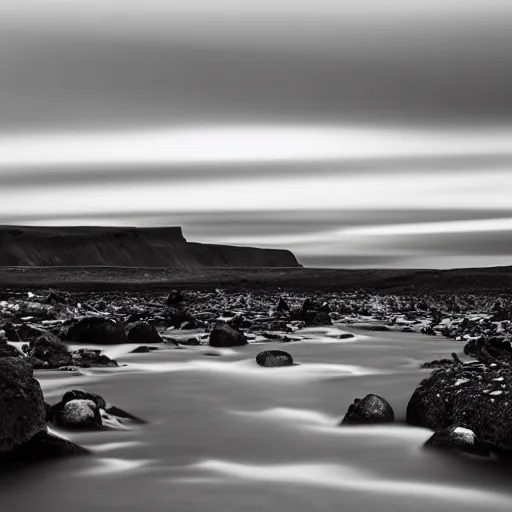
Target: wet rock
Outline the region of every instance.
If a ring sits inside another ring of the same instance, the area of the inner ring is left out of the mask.
[[[60,402],[50,407],[47,413],[47,420],[63,428],[69,429],[92,430],[123,430],[129,428],[131,425],[144,423],[144,421],[106,402],[101,396],[83,390],[77,389],[66,392]]]
[[[441,430],[433,434],[426,442],[424,446],[427,448],[438,448],[446,450],[455,450],[485,456],[490,456],[492,445],[480,441],[470,429],[455,425]]]
[[[147,346],[142,346],[144,345],[136,347],[133,351],[132,349],[131,353],[147,353],[158,350],[158,348],[157,347]]]
[[[28,355],[32,360],[35,369],[53,369],[72,364],[72,356],[67,347],[58,337],[50,333],[45,333],[34,341],[30,341]]]
[[[66,429],[93,430],[98,430],[102,428],[102,423],[99,409],[93,400],[75,399],[67,402],[56,412],[53,418],[54,423],[59,426]]]
[[[456,425],[472,430],[479,440],[493,445],[499,449],[506,449],[512,438],[512,374],[508,366],[494,364],[488,365],[478,362],[451,365],[451,367],[438,369],[420,383],[412,395],[407,408],[407,421],[410,425],[425,427],[437,431]]]
[[[6,323],[2,325],[1,329],[5,332],[5,335],[8,341],[10,341],[17,342],[22,341],[17,331],[17,330],[12,322],[6,322]]]
[[[383,398],[374,394],[369,394],[363,399],[356,398],[353,404],[351,404],[341,423],[342,424],[371,424],[388,423],[394,421],[394,412],[390,404]]]
[[[243,333],[239,331],[234,329],[227,324],[221,325],[217,324],[214,328],[210,333],[209,342],[210,346],[221,347],[225,347],[242,346],[248,344],[247,340]]]
[[[340,335],[339,334],[338,339],[350,339],[355,337],[355,335],[351,333],[344,333]]]
[[[321,311],[307,311],[304,315],[304,321],[306,326],[321,326],[332,325],[332,320],[328,313]]]
[[[128,326],[127,330],[128,334],[127,337],[127,341],[131,343],[162,343],[163,341],[156,329],[154,325],[144,322],[138,322]]]
[[[441,359],[439,360],[435,360],[423,363],[420,366],[420,368],[424,369],[439,368],[450,367],[454,365],[454,360],[452,359]]]
[[[284,351],[276,350],[271,350],[260,352],[256,357],[256,361],[258,365],[268,367],[289,366],[293,365],[293,360],[292,356],[288,353]]]
[[[290,311],[290,307],[282,296],[281,298],[280,296],[279,301],[277,307],[277,311],[282,312],[288,312]]]
[[[39,432],[46,431],[45,408],[42,391],[38,382],[33,376],[33,370],[30,364],[22,358],[2,357],[0,361],[0,452],[12,451],[14,448],[27,442]]]
[[[82,319],[77,323],[71,326],[63,336],[63,340],[72,342],[96,344],[118,344],[126,342],[126,335],[123,327],[121,323],[114,320],[97,317],[87,317]]]

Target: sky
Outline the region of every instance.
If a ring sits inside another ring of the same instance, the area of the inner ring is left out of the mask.
[[[492,0],[0,0],[0,224],[155,226],[181,225],[188,240],[291,249],[305,266],[441,268],[512,265],[512,1]]]

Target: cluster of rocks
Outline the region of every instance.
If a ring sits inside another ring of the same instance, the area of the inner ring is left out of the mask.
[[[109,404],[101,397],[83,390],[74,390],[66,392],[59,403],[51,406],[45,403],[42,391],[38,381],[33,376],[33,367],[25,360],[18,357],[1,357],[0,362],[0,467],[10,469],[14,466],[24,465],[51,458],[89,453],[86,449],[50,432],[47,424],[52,423],[63,429],[74,430],[92,430],[125,429],[145,422],[118,408]]]

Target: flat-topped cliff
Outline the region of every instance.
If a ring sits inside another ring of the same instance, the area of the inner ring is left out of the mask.
[[[21,226],[0,226],[0,266],[102,266],[187,268],[204,267],[296,267],[300,266],[292,253],[286,250],[262,249],[247,247],[191,243],[186,240],[180,227],[146,228],[122,227],[47,227]]]

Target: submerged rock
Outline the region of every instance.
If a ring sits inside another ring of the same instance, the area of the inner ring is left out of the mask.
[[[127,341],[131,343],[162,343],[163,341],[156,329],[155,326],[146,322],[138,322],[128,326],[127,330],[128,334],[127,337]]]
[[[71,326],[64,335],[63,338],[66,341],[95,344],[118,344],[126,342],[126,335],[123,327],[121,323],[117,321],[109,319],[97,317],[87,317],[82,319],[77,323]]]
[[[293,360],[292,356],[288,353],[284,351],[276,350],[270,350],[261,352],[256,356],[256,362],[261,366],[271,367],[284,366],[289,366],[293,365]]]
[[[216,325],[210,334],[209,341],[209,345],[216,347],[223,347],[242,346],[248,344],[247,340],[243,333],[233,328],[226,324]]]
[[[342,424],[371,424],[388,423],[394,421],[394,412],[390,404],[383,398],[374,394],[369,394],[363,399],[356,398],[353,404],[351,404],[341,423]]]

